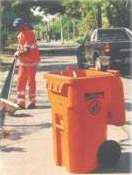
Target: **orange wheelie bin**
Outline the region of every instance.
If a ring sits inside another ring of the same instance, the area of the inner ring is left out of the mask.
[[[48,96],[51,103],[52,111],[53,135],[53,143],[54,155],[55,161],[57,165],[64,166],[71,172],[76,173],[80,173],[91,172],[95,171],[98,166],[97,152],[101,144],[105,141],[107,137],[106,132],[108,123],[117,123],[113,116],[114,112],[109,111],[112,110],[115,103],[111,104],[110,102],[112,99],[112,87],[111,83],[117,83],[114,81],[115,77],[118,79],[117,75],[114,75],[113,73],[91,70],[71,69],[73,68],[58,72],[52,72],[46,75],[47,82]],[[121,117],[120,122],[124,122],[124,113]],[[109,115],[112,115],[111,119]],[[116,94],[116,92],[113,93]]]
[[[121,79],[119,76],[119,72],[115,70],[108,70],[108,72],[113,74],[111,81],[109,86],[110,86],[108,94],[109,92],[110,94],[108,109],[108,124],[110,124],[118,126],[122,126],[125,122],[125,111],[124,98],[123,87]]]

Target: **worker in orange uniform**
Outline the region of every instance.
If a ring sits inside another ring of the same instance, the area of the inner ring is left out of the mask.
[[[17,104],[22,108],[26,108],[26,101],[25,103],[26,95],[26,88],[28,85],[28,92],[29,102],[27,108],[31,108],[30,109],[35,107],[36,99],[36,84],[35,77],[38,63],[40,62],[40,57],[38,49],[36,44],[35,35],[33,30],[26,21],[22,18],[16,18],[13,23],[13,26],[18,29],[19,32],[17,37],[18,39],[18,48],[16,52],[15,51],[15,56],[18,56],[19,58],[19,66],[17,84]]]

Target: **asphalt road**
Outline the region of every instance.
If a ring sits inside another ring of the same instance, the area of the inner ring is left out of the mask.
[[[18,110],[14,116],[6,116],[5,125],[5,129],[12,129],[10,137],[5,139],[1,139],[0,152],[0,174],[3,175],[58,175],[67,175],[69,174],[64,168],[56,166],[53,161],[52,150],[52,132],[51,125],[52,127],[51,116],[51,109],[50,104],[48,100],[46,87],[45,85],[44,74],[48,73],[48,71],[58,70],[62,70],[68,65],[76,65],[76,56],[45,56],[41,59],[41,63],[38,68],[37,77],[37,108],[32,110]],[[120,160],[116,168],[108,170],[101,169],[94,174],[110,174],[108,173],[116,174],[120,173],[125,174],[131,174],[131,164],[132,144],[131,135],[130,133],[132,129],[132,80],[130,76],[122,78],[124,89],[125,98],[126,114],[126,123],[124,127],[125,131],[120,127],[110,126],[108,128],[108,138],[111,139],[111,138],[117,141],[121,144],[122,148],[122,155]],[[16,99],[16,75],[15,77],[12,92],[11,98],[14,102]],[[125,133],[128,132],[129,136]]]

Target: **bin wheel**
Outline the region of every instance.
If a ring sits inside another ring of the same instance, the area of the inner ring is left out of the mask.
[[[113,140],[110,140],[106,141],[100,145],[97,155],[99,166],[99,167],[104,168],[113,168],[117,165],[119,158],[120,160],[121,153],[121,149],[120,145],[115,141]]]

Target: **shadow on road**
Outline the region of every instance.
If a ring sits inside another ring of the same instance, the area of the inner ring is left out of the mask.
[[[41,67],[40,65],[38,69],[41,73],[41,71],[49,71],[49,70],[53,71],[58,70],[56,71],[64,70],[66,66],[71,65],[70,63],[66,63],[64,64],[59,64],[61,65],[57,64],[51,64],[47,65],[41,64]],[[71,64],[74,65],[76,64]]]
[[[131,79],[132,79],[132,75],[125,75],[124,78]]]
[[[119,69],[121,74],[123,78],[132,79],[132,72],[130,67],[124,67],[126,68]]]
[[[107,174],[105,173],[110,174],[114,174],[112,173],[116,174],[114,173],[118,174],[123,173],[128,173],[132,172],[131,162],[132,158],[132,153],[128,152],[124,153],[122,153],[120,160],[115,168],[109,169],[105,169],[105,168],[97,170],[97,172],[95,173]]]
[[[0,151],[9,153],[10,152],[27,152],[23,149],[25,148],[18,147],[14,147],[2,146],[4,147],[0,147]]]
[[[128,102],[126,102],[125,105],[126,110],[128,111],[132,111],[132,103]]]
[[[17,124],[5,125],[5,127],[11,127],[15,129],[9,134],[11,135],[7,138],[10,140],[19,140],[23,138],[23,136],[31,134],[36,132],[41,129],[44,129],[49,128],[53,125],[49,122],[45,123],[37,124],[30,124],[32,125],[28,124],[19,124],[21,125]]]
[[[21,118],[25,117],[24,118],[30,117],[34,117],[34,116],[29,114],[23,113],[19,114],[12,114],[12,117],[21,117],[19,118],[23,117]]]
[[[52,107],[49,105],[44,105],[42,106],[36,106],[35,110],[36,109],[48,109]]]
[[[32,125],[28,124],[27,125],[25,124],[21,125],[17,124],[7,125],[4,126],[11,127],[22,127],[26,129],[26,127],[36,127],[40,129],[47,128],[49,128],[53,125],[49,122],[45,123],[37,124],[30,124]]]
[[[132,75],[130,74],[124,74],[126,73],[122,74],[122,77],[128,79],[132,79]]]
[[[132,125],[132,121],[126,121],[125,124],[128,125]]]
[[[40,48],[39,51],[40,49],[40,53],[41,55],[52,56],[64,56],[62,55],[69,56],[76,55],[77,53],[77,47],[69,47],[67,48],[56,48],[52,49],[54,48],[46,49]]]

